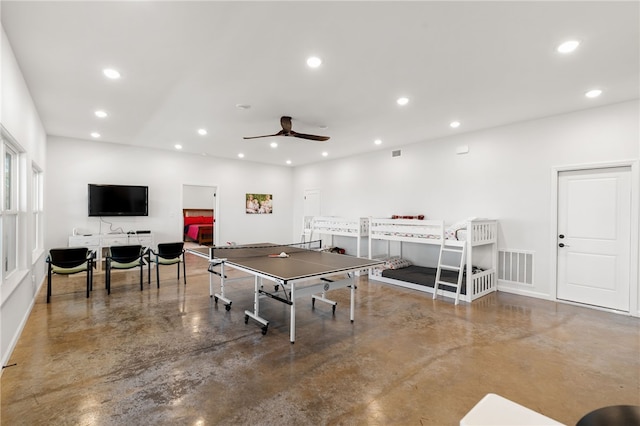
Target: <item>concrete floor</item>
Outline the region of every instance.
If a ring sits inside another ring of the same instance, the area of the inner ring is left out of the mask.
[[[104,275],[97,274],[91,299],[84,298],[83,276],[55,277],[52,304],[45,304],[46,285],[42,287],[22,335],[14,351],[1,378],[1,421],[3,425],[71,424],[75,425],[158,424],[185,425],[237,424],[266,425],[366,424],[371,425],[455,425],[486,393],[496,393],[571,426],[591,410],[607,405],[640,404],[640,319],[503,293],[495,293],[470,304],[455,306],[447,299],[433,301],[429,295],[373,282],[361,276],[357,291],[355,323],[349,321],[349,289],[337,290],[331,296],[340,303],[334,317],[328,306],[298,304],[296,344],[290,344],[288,307],[271,299],[262,303],[264,316],[270,320],[269,332],[264,337],[255,323],[244,324],[244,310],[252,307],[251,282],[230,284],[228,294],[234,302],[229,313],[209,299],[206,262],[189,254],[187,263],[188,285],[176,282],[174,267],[161,268],[161,290],[148,286],[140,293],[135,272],[115,272],[110,297],[104,289]]]

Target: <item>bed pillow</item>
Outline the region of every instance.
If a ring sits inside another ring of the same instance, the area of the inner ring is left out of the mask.
[[[445,238],[447,239],[458,240],[457,233],[458,231],[467,227],[468,222],[476,219],[476,217],[469,217],[469,218],[459,221],[451,225],[445,229]]]
[[[386,260],[385,259],[384,268],[387,269],[400,269],[405,268],[409,266],[411,266],[411,262],[405,259],[403,259],[399,257],[393,257]]]
[[[388,258],[378,259],[384,261],[384,263],[376,266],[370,269],[370,274],[374,276],[382,276],[382,271],[388,269],[399,269],[411,266],[411,262],[408,261],[399,257],[392,257]]]

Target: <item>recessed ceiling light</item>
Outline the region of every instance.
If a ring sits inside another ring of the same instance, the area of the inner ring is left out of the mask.
[[[100,133],[96,132],[92,132],[91,135],[94,138],[100,138],[101,134],[100,136]]]
[[[409,99],[405,97],[401,97],[396,100],[397,104],[403,106],[409,103]]]
[[[595,98],[601,95],[602,94],[602,90],[598,89],[594,89],[585,93],[585,96],[589,98]]]
[[[238,156],[240,158],[244,158],[244,154],[243,153],[239,153]]]
[[[245,104],[236,104],[236,108],[246,110],[251,108],[251,105]]]
[[[100,118],[106,118],[108,115],[105,111],[101,110],[97,110],[96,112],[95,110],[95,115]]]
[[[381,141],[383,140],[377,139],[375,141],[374,139],[374,144],[379,145],[383,142]]]
[[[107,78],[113,79],[117,79],[121,77],[120,72],[114,69],[105,69],[104,68],[103,73]]]
[[[322,63],[322,61],[320,58],[316,57],[309,57],[307,60],[307,65],[311,68],[315,68],[319,67]]]
[[[322,152],[322,156],[327,157],[328,156],[328,152],[324,151],[326,152]]]
[[[558,52],[563,54],[570,53],[576,50],[580,43],[579,41],[575,40],[571,40],[563,43],[558,46],[557,49]]]
[[[207,130],[203,128],[199,129],[197,130],[199,131],[197,131],[199,135],[203,135],[201,136],[207,135]]]
[[[461,123],[457,121],[453,121],[449,124],[450,126],[450,127],[454,128],[458,128],[461,124]]]
[[[278,147],[278,143],[276,142],[271,142],[270,144],[271,148],[276,148]]]
[[[182,149],[182,145],[180,144],[176,144],[174,145],[175,149],[180,150]]]
[[[291,163],[292,165],[292,161],[290,160],[286,160],[286,164],[290,165]]]

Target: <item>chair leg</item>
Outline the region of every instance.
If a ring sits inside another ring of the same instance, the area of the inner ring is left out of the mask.
[[[48,272],[47,291],[47,295],[46,302],[49,303],[50,303],[51,293],[52,288],[51,284],[52,278],[52,274],[51,265],[49,265]]]
[[[140,291],[143,291],[143,263],[141,263],[140,268]]]
[[[91,282],[91,273],[90,269],[87,269],[86,284],[86,298],[89,298],[90,294]]]
[[[151,271],[150,267],[151,263],[151,256],[149,253],[147,258],[148,274],[148,284],[150,284],[151,275]]]
[[[107,258],[106,264],[105,276],[105,280],[106,284],[107,294],[110,295],[110,263],[108,259]]]
[[[183,277],[184,283],[186,286],[186,265],[184,261],[184,253],[183,256],[182,262],[183,268]]]
[[[156,272],[157,284],[157,288],[159,288],[159,268],[160,262],[159,264],[158,259],[156,256]]]

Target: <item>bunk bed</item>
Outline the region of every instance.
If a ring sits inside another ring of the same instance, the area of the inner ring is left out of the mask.
[[[189,241],[198,243],[200,245],[213,245],[214,222],[213,211],[212,209],[183,209],[183,213],[184,241]]]
[[[369,271],[370,279],[434,294],[438,266],[417,266],[399,257],[389,257],[391,241],[398,241],[402,252],[402,243],[414,243],[440,246],[440,257],[437,263],[441,262],[443,250],[448,244],[463,247],[460,262],[460,271],[447,270],[443,264],[437,294],[458,299],[456,285],[442,285],[442,281],[456,283],[460,273],[462,274],[459,298],[464,301],[470,302],[496,290],[497,286],[496,272],[497,268],[497,221],[473,219],[462,221],[446,228],[442,220],[392,219],[369,218],[369,258],[378,258],[382,256],[374,256],[374,245],[376,241],[387,241],[385,265]],[[476,252],[483,250],[485,264],[477,267],[474,263]]]
[[[333,236],[352,237],[356,239],[356,257],[362,257],[362,239],[368,236],[369,228],[369,219],[365,217],[357,218],[349,218],[333,216],[314,216],[312,217],[306,217],[304,227],[308,226],[307,231],[303,230],[303,235],[308,234],[310,240],[317,239],[326,234],[331,237],[330,245],[333,246]]]

